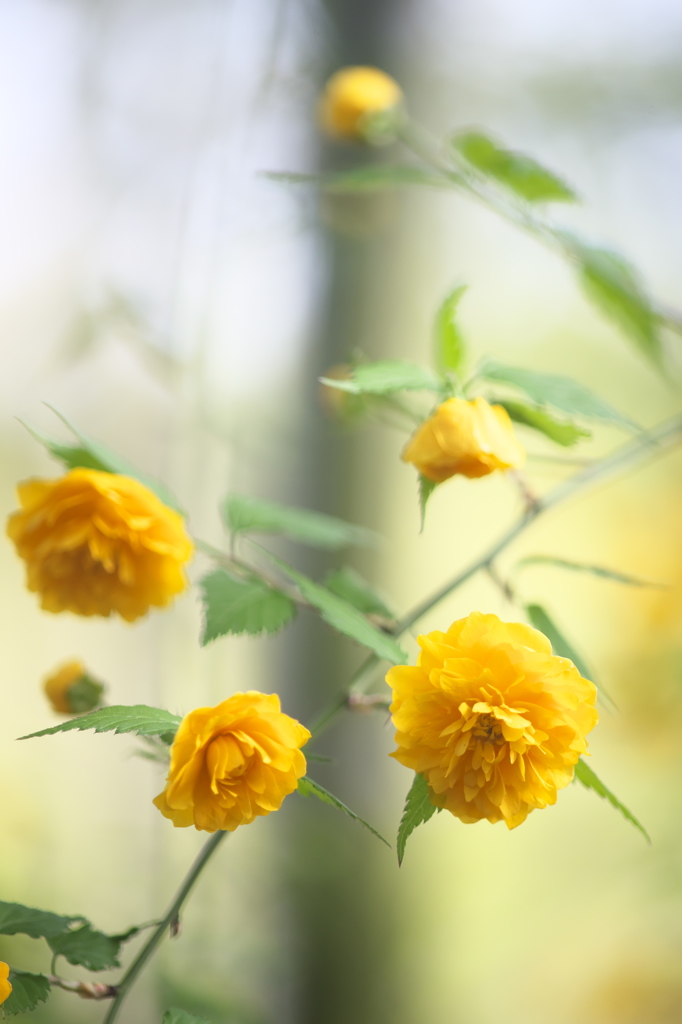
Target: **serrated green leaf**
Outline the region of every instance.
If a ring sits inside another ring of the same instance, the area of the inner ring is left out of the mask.
[[[9,980],[12,985],[12,993],[2,1005],[0,1012],[12,1016],[34,1010],[39,1003],[45,1002],[50,994],[51,988],[48,978],[42,975],[37,975],[11,969],[9,976]]]
[[[258,579],[239,579],[223,569],[217,569],[199,581],[203,596],[205,617],[201,640],[202,647],[221,636],[228,634],[238,635],[245,633],[256,635],[264,632],[275,633],[296,616],[296,605],[287,595]]]
[[[232,533],[261,533],[281,535],[315,547],[335,549],[351,545],[375,546],[379,539],[378,535],[369,529],[352,524],[338,518],[306,509],[289,506],[274,502],[234,495],[225,500],[222,513],[225,524]]]
[[[24,934],[33,938],[51,938],[67,931],[74,922],[82,922],[84,918],[64,916],[14,903],[0,902],[0,933],[5,935]]]
[[[89,924],[85,924],[80,927],[49,938],[48,943],[54,954],[62,956],[72,965],[80,965],[91,971],[98,971],[120,966],[118,959],[121,941],[95,930]]]
[[[386,360],[377,362],[357,364],[352,368],[351,379],[320,378],[320,382],[329,387],[355,394],[385,395],[406,390],[424,390],[439,392],[443,389],[443,381],[428,368],[403,360]]]
[[[384,190],[382,189],[414,185],[446,188],[451,187],[452,181],[448,175],[418,167],[395,165],[374,164],[367,166],[333,174],[315,175],[286,172],[267,172],[263,175],[271,180],[289,184],[315,185],[328,192],[342,194]]]
[[[196,1016],[178,1008],[171,1008],[164,1013],[162,1020],[162,1024],[209,1024],[206,1018]]]
[[[429,796],[428,785],[423,775],[415,773],[414,781],[407,795],[406,800],[397,835],[397,846],[398,864],[402,864],[407,840],[417,826],[428,821],[439,808],[432,803]]]
[[[347,602],[366,615],[381,615],[390,620],[394,617],[393,613],[360,574],[350,567],[346,566],[329,573],[325,580],[325,587],[330,591]]]
[[[114,706],[105,707],[46,729],[21,737],[22,740],[76,730],[83,731],[92,729],[97,732],[134,733],[143,736],[163,735],[177,731],[181,718],[165,710],[142,705],[126,706]]]
[[[575,779],[588,789],[592,789],[601,797],[605,799],[616,809],[636,828],[637,828],[651,845],[651,839],[647,831],[632,813],[601,781],[582,758],[577,762],[575,769]]]
[[[489,359],[485,360],[477,374],[489,380],[506,383],[523,391],[538,405],[550,405],[569,414],[616,424],[629,430],[640,430],[636,423],[594,394],[582,384],[562,376],[541,373],[507,365]]]
[[[366,821],[352,811],[341,801],[321,786],[306,776],[298,781],[298,791],[302,796],[307,797],[314,796],[323,802],[328,804],[343,812],[367,829],[390,848],[390,843],[375,829]]]
[[[425,524],[425,519],[427,503],[438,484],[437,482],[432,480],[420,473],[418,477],[419,499],[420,523],[420,532],[423,532]]]
[[[503,406],[513,421],[527,426],[542,433],[554,442],[566,447],[572,446],[581,439],[591,437],[591,431],[578,426],[573,422],[558,419],[545,409],[519,402],[502,399],[493,399],[496,403]]]
[[[439,308],[436,315],[434,328],[436,347],[436,364],[442,372],[450,371],[454,373],[459,373],[466,357],[466,345],[461,331],[456,320],[456,315],[460,301],[466,290],[466,286],[459,286],[448,295]]]
[[[566,639],[554,621],[543,607],[537,604],[527,604],[526,611],[533,626],[545,635],[552,645],[553,653],[560,657],[566,658],[572,661],[578,671],[583,678],[594,682],[594,676],[583,659]]]
[[[393,637],[377,628],[360,612],[354,606],[308,578],[274,556],[270,555],[281,571],[295,583],[303,598],[318,610],[323,620],[336,630],[374,652],[377,656],[394,664],[405,664],[409,658]]]
[[[589,574],[623,584],[643,588],[667,589],[668,584],[642,579],[607,568],[586,563],[582,563],[553,556],[541,555],[533,555],[522,558],[515,566],[516,571],[531,565],[547,565]]]
[[[577,202],[577,196],[564,181],[527,155],[502,147],[489,136],[479,131],[468,131],[456,135],[452,140],[453,147],[477,170],[509,189],[528,202]]]

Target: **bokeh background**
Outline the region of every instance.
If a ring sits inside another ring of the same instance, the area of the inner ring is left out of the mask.
[[[217,502],[231,491],[305,504],[374,527],[387,538],[377,553],[354,551],[348,557],[403,612],[493,540],[519,509],[508,480],[451,481],[433,496],[426,533],[419,535],[413,471],[399,462],[400,434],[375,426],[348,433],[324,416],[315,377],[356,348],[375,357],[429,358],[434,309],[455,282],[469,283],[461,318],[474,353],[578,378],[647,426],[679,409],[675,383],[656,374],[582,297],[568,268],[492,215],[457,196],[415,191],[321,199],[313,190],[274,183],[260,172],[343,168],[375,157],[319,138],[314,116],[316,96],[327,74],[345,63],[377,63],[401,80],[412,112],[437,134],[478,123],[567,176],[585,204],[557,215],[563,222],[630,255],[661,302],[681,305],[682,9],[674,0],[476,0],[277,0],[4,0],[0,4],[0,281],[2,504],[10,513],[17,479],[59,471],[14,417],[59,437],[66,433],[44,402],[170,485],[188,509],[195,534],[223,544]],[[172,1003],[206,1016],[213,1024],[521,1024],[677,1024],[682,1017],[680,811],[682,645],[681,458],[673,453],[570,503],[543,519],[503,557],[505,571],[523,554],[544,553],[591,561],[672,584],[667,590],[634,590],[552,569],[529,569],[519,580],[524,598],[545,602],[616,700],[618,713],[605,713],[591,744],[593,768],[649,827],[653,847],[595,795],[573,786],[514,832],[484,823],[470,828],[443,814],[412,836],[403,868],[375,839],[329,808],[291,797],[280,812],[233,835],[207,870],[185,914],[181,939],[167,943],[121,1015],[128,1024],[149,1024]],[[279,638],[227,639],[199,648],[200,609],[194,593],[135,625],[44,614],[23,586],[23,568],[7,540],[0,547],[3,651],[1,898],[87,917],[111,933],[159,915],[203,838],[171,827],[150,805],[163,780],[129,737],[71,735],[15,744],[15,737],[56,722],[41,693],[41,679],[56,665],[77,655],[108,685],[109,702],[155,704],[180,713],[247,687],[282,693],[285,709],[306,722],[349,677],[362,655],[314,620],[302,620]],[[394,835],[411,777],[388,757],[392,733],[382,714],[341,718],[314,746],[334,759],[310,772],[385,833]],[[481,577],[426,617],[423,628],[440,628],[474,608],[515,617],[490,581]],[[100,1021],[105,1008],[58,992],[33,1016],[37,1024]],[[1,939],[0,956],[22,969],[50,970],[37,941]],[[529,476],[541,490],[566,473],[561,466],[532,459]],[[620,442],[615,431],[602,430],[576,456],[588,458]],[[305,571],[322,572],[331,560],[283,548]]]

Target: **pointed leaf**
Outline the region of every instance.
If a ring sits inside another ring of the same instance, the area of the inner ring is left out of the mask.
[[[264,632],[275,633],[296,616],[296,605],[287,595],[256,578],[248,579],[239,579],[223,569],[218,569],[203,578],[200,582],[204,604],[205,619],[201,640],[202,647],[221,636],[228,634],[238,635],[245,633],[256,635]]]
[[[182,719],[165,710],[149,707],[145,705],[121,706],[113,706],[105,707],[46,729],[19,738],[27,739],[76,730],[83,731],[92,729],[97,732],[134,733],[143,736],[174,734]]]
[[[71,964],[84,966],[87,970],[98,971],[119,966],[118,955],[121,944],[121,940],[92,929],[89,924],[84,924],[79,928],[68,931],[48,939],[48,943],[54,954],[62,956]]]
[[[10,995],[0,1008],[0,1012],[11,1016],[32,1011],[40,1002],[45,1002],[50,994],[51,988],[48,978],[42,975],[37,975],[10,969],[9,980],[13,987]]]
[[[441,305],[436,315],[435,324],[436,354],[436,362],[439,368],[443,372],[451,371],[455,373],[459,373],[466,357],[466,345],[461,331],[456,321],[456,315],[460,301],[466,290],[466,286],[459,286],[448,295]]]
[[[395,664],[407,663],[407,655],[400,647],[393,637],[377,628],[360,612],[351,604],[314,582],[274,556],[269,555],[285,575],[292,579],[305,600],[318,609],[323,620],[336,630],[371,650],[379,657]]]
[[[575,202],[577,197],[571,188],[556,175],[525,154],[504,148],[483,132],[477,131],[468,131],[459,134],[453,138],[452,145],[468,162],[480,172],[506,187],[528,202]]]
[[[345,566],[332,572],[325,578],[325,585],[327,589],[355,607],[359,611],[366,615],[379,615],[389,619],[395,618],[393,613],[360,574],[350,567]]]
[[[352,370],[351,379],[320,378],[321,384],[354,394],[365,394],[384,395],[406,390],[427,390],[439,393],[443,387],[443,381],[427,368],[404,360],[387,360],[371,363],[363,363],[355,365]]]
[[[569,414],[609,422],[630,430],[639,430],[638,425],[597,396],[581,384],[566,377],[541,373],[506,365],[493,360],[485,360],[477,374],[490,380],[506,383],[523,391],[535,402],[540,405],[550,405]]]
[[[439,484],[420,473],[418,478],[419,494],[420,528],[420,532],[423,532],[425,525],[425,517],[427,504],[433,492]]]
[[[0,934],[9,935],[20,933],[33,938],[49,938],[59,935],[68,930],[72,923],[84,921],[84,918],[64,916],[14,903],[0,902]]]
[[[651,839],[647,831],[636,818],[601,781],[582,758],[577,761],[575,769],[575,778],[585,787],[594,791],[600,796],[605,799],[616,809],[633,825],[643,834],[649,844],[651,844]]]
[[[178,1008],[171,1008],[164,1013],[162,1020],[162,1024],[210,1024],[205,1018],[196,1016]]]
[[[233,533],[256,533],[279,534],[315,547],[334,549],[351,545],[374,546],[379,540],[378,535],[369,529],[352,524],[338,518],[309,510],[268,501],[235,495],[228,498],[222,508],[223,519],[228,529]]]
[[[630,586],[645,588],[665,589],[670,585],[638,578],[607,568],[586,563],[577,562],[553,556],[539,555],[523,557],[516,565],[516,570],[533,565],[548,565],[573,571],[582,572]]]
[[[545,409],[519,402],[495,399],[496,403],[503,406],[513,421],[527,426],[542,433],[554,442],[566,447],[572,446],[580,440],[592,436],[590,431],[569,421],[560,420]]]
[[[402,864],[407,840],[417,826],[428,821],[439,808],[432,803],[429,796],[428,785],[423,775],[415,773],[414,781],[407,795],[403,813],[397,835],[397,846],[398,864]]]
[[[315,796],[320,800],[340,810],[367,829],[390,848],[390,843],[375,829],[367,822],[352,811],[342,802],[321,786],[306,776],[298,781],[298,792],[305,797]]]
[[[454,179],[445,174],[418,167],[394,165],[373,164],[368,166],[328,175],[315,175],[286,172],[265,172],[264,176],[271,180],[289,184],[315,185],[329,192],[342,194],[380,190],[411,185],[439,187],[450,187]]]
[[[582,677],[590,681],[594,681],[593,675],[585,662],[565,638],[554,621],[542,606],[535,604],[528,604],[525,609],[533,626],[545,635],[552,645],[553,653],[558,656],[569,659],[575,666]]]

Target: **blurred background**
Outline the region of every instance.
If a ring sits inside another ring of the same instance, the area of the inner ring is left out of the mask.
[[[455,282],[470,284],[460,317],[474,353],[577,378],[647,426],[678,410],[677,394],[583,298],[568,267],[486,211],[455,195],[413,190],[342,198],[274,182],[260,172],[343,168],[373,159],[402,158],[323,141],[315,126],[315,100],[327,75],[343,64],[378,64],[401,81],[411,112],[437,135],[478,123],[567,177],[585,203],[556,219],[631,256],[659,300],[681,306],[682,7],[673,0],[516,0],[372,0],[1,0],[0,5],[0,272],[2,503],[12,512],[16,480],[59,471],[14,417],[64,439],[64,429],[44,402],[173,487],[198,537],[224,544],[217,505],[228,491],[299,503],[371,526],[387,538],[377,553],[348,556],[399,613],[408,609],[488,545],[519,511],[518,496],[507,479],[452,480],[435,494],[420,536],[413,469],[400,462],[401,434],[373,425],[350,433],[328,418],[319,402],[317,376],[358,348],[371,357],[429,358],[434,310]],[[681,906],[682,552],[679,541],[682,456],[674,453],[566,504],[533,527],[500,561],[505,571],[524,554],[551,553],[670,583],[668,590],[638,590],[549,568],[527,569],[518,584],[524,598],[545,603],[619,705],[593,733],[591,766],[650,829],[653,847],[594,794],[573,786],[516,831],[439,816],[412,836],[402,869],[382,844],[330,808],[291,796],[281,811],[232,836],[210,865],[184,915],[181,938],[167,943],[123,1010],[122,1022],[149,1024],[174,1004],[221,1024],[548,1024],[677,1024],[682,1017]],[[2,899],[87,917],[110,933],[159,916],[204,837],[172,828],[149,803],[164,783],[160,768],[135,756],[136,741],[124,736],[68,735],[15,744],[15,737],[57,722],[41,692],[41,679],[63,661],[79,656],[107,686],[111,703],[150,703],[180,713],[248,688],[281,692],[285,710],[307,722],[348,679],[363,655],[311,618],[270,639],[228,638],[201,650],[196,592],[132,625],[43,613],[25,588],[23,567],[8,541],[0,546],[4,693],[0,750],[3,792]],[[311,766],[311,774],[389,836],[394,836],[411,776],[386,756],[393,746],[385,716],[345,715],[314,746],[333,761]],[[474,608],[517,617],[488,579],[478,578],[423,620],[422,629],[442,628]],[[56,991],[34,1021],[67,1024],[101,1020],[105,1008]],[[26,970],[50,971],[42,946],[30,939],[1,939],[0,958]],[[540,491],[565,475],[565,467],[531,458],[529,477]],[[622,440],[604,428],[575,457],[590,458]],[[334,561],[287,549],[301,570],[320,574]],[[528,437],[528,448],[540,456],[550,450]]]

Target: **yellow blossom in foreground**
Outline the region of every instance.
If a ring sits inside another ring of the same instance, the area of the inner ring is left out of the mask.
[[[503,622],[495,615],[476,612],[452,624],[446,634],[436,631],[417,638],[421,648],[417,666],[392,667],[386,678],[393,691],[392,716],[398,748],[391,756],[426,778],[432,804],[446,809],[466,823],[504,820],[510,830],[523,822],[532,810],[556,803],[557,792],[573,779],[575,762],[588,749],[585,737],[598,721],[595,684],[583,678],[570,660],[553,655],[550,642],[542,633],[524,624]]]
[[[438,406],[434,413],[417,428],[403,452],[402,457],[404,461],[414,464],[422,475],[438,484],[458,473],[472,479],[496,471],[524,466],[526,456],[524,448],[517,439],[508,413],[502,406],[489,404],[485,399],[478,397],[471,401],[453,397]]]
[[[0,961],[0,1004],[4,1003],[10,995],[13,988],[12,984],[8,980],[10,968],[6,963]]]
[[[319,103],[318,113],[321,125],[329,135],[359,140],[364,139],[363,122],[369,116],[390,111],[398,107],[402,100],[402,91],[393,78],[377,68],[361,66],[353,66],[340,69],[327,82]]]
[[[54,711],[63,714],[79,714],[93,709],[98,705],[104,689],[103,685],[89,676],[82,662],[74,660],[65,664],[45,679],[44,686],[45,693]]]
[[[27,587],[41,595],[41,607],[52,612],[71,611],[83,616],[109,616],[113,611],[129,622],[145,614],[151,606],[164,607],[188,585],[182,567],[194,550],[185,529],[183,519],[140,482],[130,477],[77,467],[56,480],[30,480],[17,487],[22,508],[9,517],[7,531],[21,557],[27,562]]]
[[[214,707],[199,708],[189,713],[181,723],[172,746],[170,770],[165,790],[153,801],[158,809],[178,827],[193,826],[197,829],[212,832],[219,830],[233,831],[239,826],[278,809],[286,796],[297,788],[298,780],[306,773],[306,760],[300,749],[310,738],[310,732],[293,718],[281,713],[279,696],[249,691],[236,694]]]

